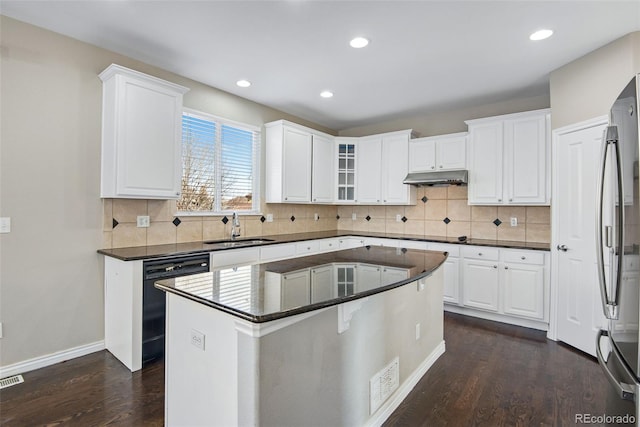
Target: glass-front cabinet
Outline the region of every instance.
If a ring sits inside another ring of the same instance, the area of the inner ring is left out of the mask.
[[[356,202],[356,190],[355,186],[356,176],[356,138],[337,138],[338,165],[337,172],[338,177],[337,186],[337,200],[340,202]]]

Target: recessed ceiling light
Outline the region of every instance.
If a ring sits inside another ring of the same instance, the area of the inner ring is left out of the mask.
[[[321,97],[326,98],[330,98],[334,96],[333,92],[325,90],[326,91],[321,92],[320,95]]]
[[[550,37],[553,33],[553,31],[548,29],[542,29],[535,32],[530,35],[530,40],[535,41],[543,40]]]
[[[368,45],[369,44],[369,40],[363,37],[356,37],[350,41],[350,46],[354,48],[362,48]]]
[[[247,80],[239,80],[236,82],[237,86],[245,88],[251,86],[251,82],[250,82]]]

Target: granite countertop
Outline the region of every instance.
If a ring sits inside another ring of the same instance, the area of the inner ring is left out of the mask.
[[[254,323],[262,323],[316,310],[369,296],[396,288],[428,276],[445,262],[448,253],[441,252],[371,246],[356,248],[268,263],[240,265],[229,268],[214,269],[210,272],[157,281],[155,285],[158,289],[184,297]],[[372,274],[366,274],[366,280],[357,280],[365,276],[355,273],[365,268],[378,273],[379,281],[372,279]],[[321,271],[329,274],[315,274]]]
[[[529,243],[518,241],[471,239],[461,242],[456,238],[450,238],[439,236],[431,236],[404,234],[366,232],[346,231],[320,231],[302,233],[260,236],[254,239],[266,239],[271,240],[263,243],[247,244],[239,247],[229,248],[220,247],[202,242],[194,242],[158,245],[107,249],[99,249],[98,253],[125,261],[142,260],[212,252],[220,250],[235,249],[256,246],[265,246],[275,244],[288,243],[316,239],[354,236],[359,237],[383,238],[467,245],[487,246],[518,249],[541,250],[546,251],[550,250],[550,243]]]

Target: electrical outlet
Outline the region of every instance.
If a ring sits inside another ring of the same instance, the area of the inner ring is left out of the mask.
[[[415,326],[415,337],[416,341],[420,339],[421,333],[421,324],[419,323],[418,322]]]
[[[137,216],[137,227],[141,228],[141,227],[145,228],[150,226],[150,218],[147,214],[147,216]]]
[[[424,279],[421,279],[417,281],[417,290],[420,291],[424,290],[425,288],[425,283]]]
[[[399,214],[397,214],[396,217],[396,222],[401,222],[402,220],[402,216]]]
[[[319,215],[318,213],[314,213],[314,220],[317,221],[319,220]]]
[[[511,227],[516,227],[518,223],[517,218],[518,217],[511,217],[510,219],[510,223]]]
[[[273,222],[273,214],[270,214],[270,213],[266,215],[266,222]]]
[[[356,220],[357,218],[357,216],[355,212],[353,213],[352,214],[352,220]]]
[[[205,335],[202,333],[192,328],[191,333],[191,344],[197,348],[198,348],[203,351],[205,350]]]
[[[0,339],[3,338],[3,325],[0,321]]]
[[[11,218],[9,217],[1,217],[0,220],[0,233],[10,233],[11,229]]]

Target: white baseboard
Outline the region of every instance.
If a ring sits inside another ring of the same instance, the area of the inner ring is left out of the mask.
[[[34,370],[79,357],[105,349],[104,339],[100,341],[53,353],[51,354],[0,367],[0,378],[4,378],[15,375],[20,374]]]
[[[444,304],[444,310],[450,312],[497,322],[518,326],[544,331],[549,330],[549,322],[524,319],[511,316],[477,310],[471,308],[455,306],[456,305]]]
[[[364,425],[367,427],[377,427],[381,426],[409,394],[420,380],[437,360],[445,351],[445,342],[441,341],[438,345],[429,355],[404,382],[379,409],[369,421]]]

